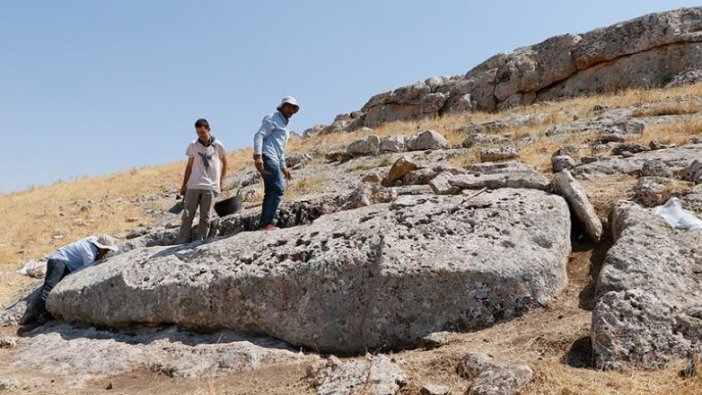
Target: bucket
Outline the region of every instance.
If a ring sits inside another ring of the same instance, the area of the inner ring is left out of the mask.
[[[215,203],[214,208],[215,211],[219,217],[222,217],[233,214],[241,210],[242,202],[239,190],[235,196],[227,198]]]

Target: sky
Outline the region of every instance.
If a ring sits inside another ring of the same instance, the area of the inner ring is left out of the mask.
[[[0,158],[0,194],[66,180],[182,160],[188,143],[196,138],[193,125],[197,118],[208,118],[214,135],[230,150],[249,146],[263,116],[274,111],[282,96],[295,95],[302,109],[291,121],[291,129],[300,132],[318,123],[330,124],[335,115],[360,109],[372,95],[439,75],[463,74],[494,54],[538,42],[558,34],[584,32],[645,14],[700,4],[694,1],[652,0],[620,1],[607,0],[573,1],[518,0],[490,1],[443,0],[425,1],[375,0],[338,1],[330,0],[291,1],[77,0],[47,1],[0,1],[0,54],[0,137],[3,149]]]

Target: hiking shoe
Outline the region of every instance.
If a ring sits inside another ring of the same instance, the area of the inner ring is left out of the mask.
[[[280,229],[276,226],[272,224],[267,224],[269,225],[263,225],[261,228],[261,230],[269,231],[273,230],[277,230]]]

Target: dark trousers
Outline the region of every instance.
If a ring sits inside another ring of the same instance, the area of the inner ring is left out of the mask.
[[[264,197],[260,221],[260,225],[263,226],[273,224],[281,200],[285,189],[285,182],[281,172],[280,166],[278,162],[272,160],[265,156],[263,156],[264,168],[265,174],[263,175],[264,185]]]
[[[67,267],[67,262],[59,259],[49,259],[47,263],[47,269],[45,279],[40,294],[40,296],[37,302],[37,314],[46,313],[46,302],[51,291],[64,277],[70,273]]]

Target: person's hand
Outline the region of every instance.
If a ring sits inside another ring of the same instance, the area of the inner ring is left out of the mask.
[[[264,167],[264,163],[263,160],[261,156],[259,156],[254,159],[255,166],[258,171],[262,176],[269,174],[265,171]]]
[[[285,168],[281,170],[282,171],[284,175],[286,180],[288,180],[288,181],[292,179],[292,175],[289,169]]]
[[[181,196],[184,196],[186,192],[186,186],[182,186],[180,190],[180,192],[179,190]]]

